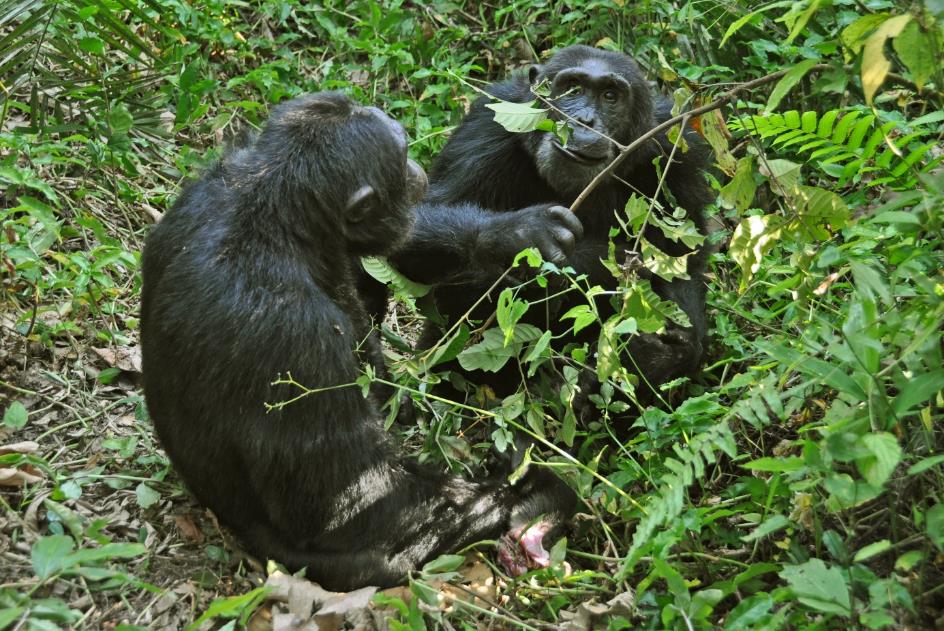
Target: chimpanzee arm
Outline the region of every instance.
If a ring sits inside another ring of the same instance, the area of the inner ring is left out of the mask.
[[[529,247],[537,247],[545,258],[564,265],[583,232],[580,222],[567,208],[550,204],[539,204],[510,212],[492,212],[472,203],[450,204],[425,203],[416,208],[416,218],[410,238],[390,259],[403,274],[416,281],[431,284],[450,284],[489,285],[510,265],[518,252]]]

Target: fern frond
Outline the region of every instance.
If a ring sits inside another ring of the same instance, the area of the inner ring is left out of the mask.
[[[729,122],[730,130],[747,132],[769,142],[771,146],[781,149],[793,148],[794,153],[807,155],[807,162],[814,165],[827,175],[838,179],[840,185],[856,182],[866,173],[881,174],[868,182],[869,186],[888,184],[896,188],[911,187],[915,182],[915,172],[926,172],[942,161],[940,157],[924,162],[935,143],[920,141],[934,134],[932,129],[918,126],[912,132],[893,139],[888,135],[901,124],[895,120],[879,125],[875,115],[856,110],[852,111],[831,110],[821,115],[814,111],[802,112],[794,110],[786,112],[739,117]]]
[[[668,473],[662,477],[662,483],[646,505],[647,514],[637,524],[631,544],[616,579],[621,581],[628,575],[647,550],[655,531],[677,518],[685,507],[685,489],[704,476],[706,465],[714,464],[720,451],[732,458],[736,456],[736,442],[726,420],[721,420],[704,431],[692,437],[686,445],[675,444],[674,451],[677,458],[667,458],[663,463]]]

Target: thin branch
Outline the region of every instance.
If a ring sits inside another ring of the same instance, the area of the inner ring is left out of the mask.
[[[775,81],[783,77],[791,69],[784,69],[736,86],[708,104],[686,112],[665,121],[644,134],[622,149],[615,159],[589,183],[570,206],[571,211],[576,213],[580,206],[599,185],[603,181],[612,174],[619,165],[635,150],[662,132],[683,121],[720,108],[734,99],[738,94]],[[812,67],[810,71],[829,69],[834,67],[828,64],[819,64]]]

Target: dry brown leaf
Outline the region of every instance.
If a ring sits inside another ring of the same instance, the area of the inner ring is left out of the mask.
[[[11,486],[18,487],[39,482],[44,479],[41,471],[29,466],[25,466],[22,468],[0,468],[0,486]]]
[[[126,372],[138,373],[142,373],[142,363],[140,346],[132,346],[130,347],[102,348],[91,348],[94,352],[110,366],[114,367]]]
[[[296,616],[290,613],[274,613],[272,619],[272,631],[323,631],[317,623],[311,620],[298,620]]]
[[[827,293],[832,284],[836,282],[840,278],[840,274],[838,272],[834,272],[826,277],[817,288],[813,290],[813,295],[821,296]]]
[[[31,441],[23,441],[5,445],[0,445],[0,455],[13,454],[31,454],[36,452],[39,448],[38,443]]]
[[[186,539],[194,542],[198,544],[202,543],[206,536],[195,522],[191,514],[174,515],[174,521],[182,536]]]
[[[275,572],[268,577],[265,585],[270,591],[268,598],[282,602],[287,604],[290,613],[302,620],[309,618],[314,610],[320,607],[333,598],[344,594],[325,590],[318,585],[308,580],[279,572]]]
[[[370,604],[371,600],[378,590],[378,587],[366,587],[346,593],[337,594],[328,600],[319,608],[315,619],[321,624],[320,620],[322,616],[335,615],[339,616],[342,622],[345,615],[356,610],[365,608]]]
[[[598,603],[593,600],[579,604],[576,612],[561,612],[562,617],[570,617],[569,621],[560,627],[562,631],[591,631],[606,627],[608,618],[618,616],[630,619],[635,610],[635,597],[632,591],[618,594],[605,604]]]

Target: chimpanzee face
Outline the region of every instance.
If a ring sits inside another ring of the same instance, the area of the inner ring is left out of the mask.
[[[555,107],[548,114],[554,120],[567,121],[572,129],[566,145],[554,134],[549,132],[537,133],[533,139],[532,150],[538,171],[553,188],[563,194],[575,194],[583,188],[616,157],[618,150],[617,142],[623,144],[647,130],[652,114],[651,96],[647,85],[635,65],[627,65],[626,57],[584,47],[573,47],[554,57],[548,66],[532,66],[529,79],[533,86],[546,81],[550,88],[549,102]]]

